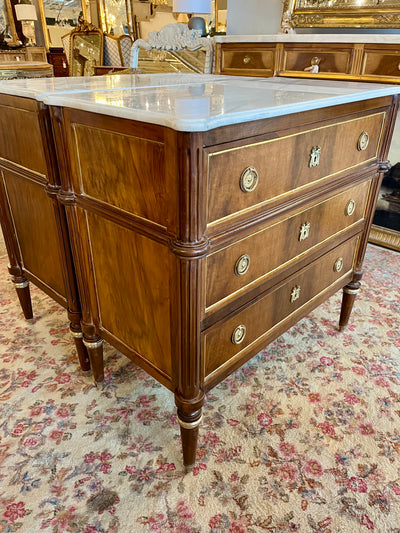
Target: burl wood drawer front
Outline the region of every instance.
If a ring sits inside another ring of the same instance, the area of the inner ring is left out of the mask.
[[[274,70],[275,46],[269,47],[257,47],[253,45],[248,47],[221,47],[221,73],[228,74],[236,74],[250,76],[262,76],[264,77],[273,76]]]
[[[258,281],[264,280],[270,273],[275,273],[286,265],[290,261],[312,249],[332,236],[354,224],[363,218],[370,185],[369,181],[350,189],[278,223],[268,227],[210,255],[206,259],[206,310],[225,298],[235,295],[241,290]]]
[[[307,68],[311,66],[315,57],[318,60],[319,72],[324,73],[333,73],[350,74],[353,47],[346,48],[338,47],[331,48],[327,44],[322,52],[320,45],[314,47],[309,45],[305,47],[300,45],[285,45],[283,61],[281,72],[288,72],[293,71],[302,72]]]
[[[334,249],[315,262],[305,268],[252,305],[222,323],[217,323],[204,333],[203,338],[205,377],[249,348],[257,341],[262,339],[273,327],[300,308],[347,273],[352,270],[357,238],[357,236]]]
[[[361,74],[364,75],[385,76],[400,77],[400,51],[383,52],[383,51],[366,50],[364,55]]]
[[[382,130],[386,114],[380,112],[364,117],[351,119],[337,124],[317,128],[291,135],[262,142],[234,147],[208,154],[208,204],[207,221],[209,225],[228,216],[265,204],[278,196],[282,201],[285,195],[291,194],[301,187],[309,186],[340,172],[352,169],[376,157],[379,149]],[[367,140],[367,145],[361,144],[363,140]]]

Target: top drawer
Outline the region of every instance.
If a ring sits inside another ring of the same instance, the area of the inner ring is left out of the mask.
[[[220,49],[221,55],[220,71],[224,74],[234,74],[238,75],[270,77],[274,75],[275,61],[275,45],[269,45],[257,46],[253,44],[248,46],[228,45],[222,45]]]
[[[320,73],[334,73],[349,74],[351,70],[352,57],[353,53],[353,45],[336,46],[338,45],[330,46],[326,43],[321,51],[321,44],[314,45],[295,44],[291,45],[285,44],[282,67],[279,72],[301,72],[308,68],[312,73],[311,67],[316,64]]]
[[[371,50],[365,49],[362,66],[361,74],[364,75],[383,76],[388,77],[394,77],[398,78],[400,75],[400,51],[396,50]]]
[[[337,173],[354,168],[377,157],[386,112],[379,112],[365,117],[354,118],[334,124],[307,130],[302,132],[251,144],[236,146],[208,154],[208,199],[207,222],[209,226],[227,217],[262,207],[278,196],[282,200],[300,188],[312,185]]]

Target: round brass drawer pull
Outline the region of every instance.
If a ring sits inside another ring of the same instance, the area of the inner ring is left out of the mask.
[[[235,273],[237,276],[241,276],[245,274],[246,274],[249,269],[250,263],[250,259],[249,255],[245,254],[244,254],[236,261],[235,268]]]
[[[354,214],[356,204],[354,200],[350,199],[348,202],[345,209],[345,214],[346,216],[350,216]]]
[[[358,140],[357,149],[360,151],[364,151],[368,147],[369,141],[369,136],[367,132],[365,131],[363,131],[360,135]]]
[[[232,334],[231,341],[232,343],[236,345],[240,344],[244,340],[246,333],[246,327],[243,325],[238,325],[240,326],[236,327]]]
[[[340,257],[335,261],[333,269],[335,273],[336,272],[340,272],[342,270],[344,262],[342,257]]]
[[[243,172],[240,179],[240,187],[243,192],[252,192],[256,188],[258,183],[259,177],[257,170],[253,167],[249,165]]]
[[[251,60],[249,56],[245,55],[247,56],[244,56],[243,61],[244,64],[248,64],[250,61]]]

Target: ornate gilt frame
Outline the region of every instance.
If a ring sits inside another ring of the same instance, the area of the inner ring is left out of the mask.
[[[385,3],[380,0],[362,0],[362,6],[346,8],[346,0],[284,0],[283,14],[289,19],[292,27],[326,27],[369,28],[400,28],[400,0],[391,0]]]

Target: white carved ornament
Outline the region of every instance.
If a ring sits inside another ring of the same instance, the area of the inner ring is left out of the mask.
[[[139,49],[143,48],[147,50],[158,49],[156,50],[173,51],[187,49],[193,51],[203,48],[206,50],[206,58],[205,73],[211,73],[212,69],[213,44],[212,40],[201,36],[200,30],[190,30],[187,25],[182,23],[165,25],[160,31],[150,32],[147,40],[139,39],[134,42],[131,49],[131,60],[130,64],[131,68],[137,68],[138,64],[138,59]]]

